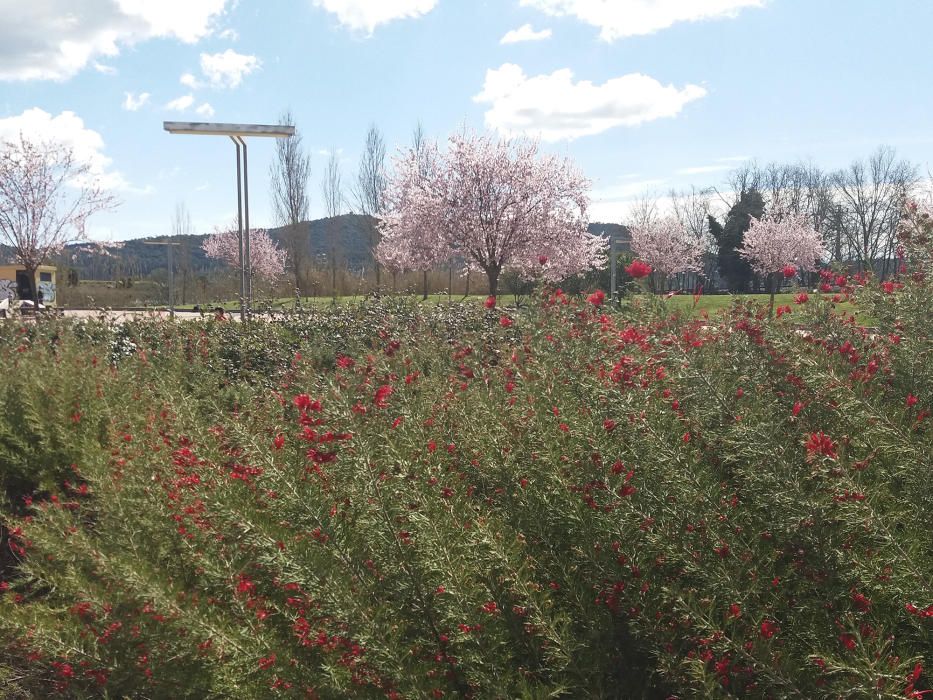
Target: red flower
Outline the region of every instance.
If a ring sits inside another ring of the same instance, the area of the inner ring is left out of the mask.
[[[779,629],[775,622],[767,619],[766,619],[761,622],[760,629],[761,638],[768,639],[772,638]]]
[[[776,310],[776,314],[779,319],[783,314],[787,313],[791,313],[791,308],[788,304],[783,306],[778,306]]]
[[[856,638],[853,634],[847,633],[841,633],[838,638],[841,644],[847,649],[851,651],[855,649],[857,645]]]
[[[792,411],[792,415],[795,417],[799,415],[805,406],[802,402],[796,401],[793,406]]]
[[[279,433],[281,434],[277,434],[273,441],[274,449],[279,450],[283,447],[285,442],[285,438],[284,434]]]
[[[483,604],[482,609],[487,613],[491,615],[497,614],[498,610],[496,602],[490,601]]]
[[[646,277],[652,273],[652,268],[644,262],[640,260],[634,260],[631,264],[624,268],[626,273],[631,277],[635,279],[638,279]]]
[[[921,609],[911,603],[907,603],[905,606],[906,611],[913,615],[923,618],[933,618],[933,604],[929,605],[925,609]]]
[[[820,431],[819,433],[811,433],[805,445],[807,452],[808,460],[817,454],[825,456],[833,459],[837,459],[836,445],[829,436]]]
[[[795,303],[799,304],[803,304],[808,302],[809,298],[807,293],[801,293],[795,296]]]
[[[740,617],[741,613],[741,608],[738,604],[734,603],[730,605],[729,612],[729,617],[736,618]]]
[[[838,275],[835,280],[836,285],[840,287],[845,287],[847,284],[847,277],[844,275]]]
[[[390,385],[381,385],[376,391],[374,396],[373,403],[379,408],[386,408],[388,405],[388,399],[394,391],[394,388]]]
[[[918,403],[919,399],[915,396],[909,393],[906,402],[907,407],[913,407]]]
[[[484,307],[487,309],[493,309],[496,305],[496,297],[491,295],[484,301]]]
[[[259,659],[259,665],[260,669],[265,670],[271,667],[275,664],[276,660],[276,656],[274,653],[267,657],[263,657]]]
[[[318,400],[312,400],[308,394],[298,394],[293,399],[293,403],[300,411],[312,411],[319,412],[322,408],[321,402]]]
[[[612,432],[615,428],[617,424],[615,420],[609,419],[603,420],[603,426],[606,432]]]
[[[605,297],[605,293],[601,290],[596,290],[594,293],[590,294],[587,298],[588,303],[592,304],[593,306],[598,307],[602,305],[604,301]]]
[[[501,316],[499,322],[501,327],[507,328],[513,325],[513,320],[506,316]]]
[[[794,277],[797,273],[796,268],[792,265],[786,265],[782,271],[784,278],[789,279]]]
[[[861,612],[868,612],[872,606],[871,600],[867,598],[864,594],[857,592],[853,592],[851,596],[852,601]]]
[[[539,265],[544,266],[548,261],[548,257],[545,255],[539,255],[538,259]]]
[[[895,288],[895,283],[888,281],[882,283],[882,287],[885,293],[890,294],[894,292]]]

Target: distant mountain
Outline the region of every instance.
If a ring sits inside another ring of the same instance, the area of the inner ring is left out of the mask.
[[[63,267],[76,269],[81,279],[118,279],[124,277],[140,278],[167,269],[167,251],[165,246],[153,244],[164,237],[136,239],[112,244],[80,243],[67,246],[58,263]],[[336,217],[313,220],[299,225],[306,238],[311,257],[320,264],[327,264],[334,243],[339,265],[355,270],[372,267],[373,261],[369,245],[369,232],[376,219],[365,215],[347,214]],[[207,234],[174,237],[172,241],[182,244],[174,248],[176,271],[186,265],[193,276],[223,269],[223,263],[207,257],[201,247]],[[620,252],[628,250],[629,230],[620,224],[591,223],[588,229],[590,233],[618,238],[623,243],[619,247]],[[267,229],[274,242],[284,247],[286,231],[284,227]]]
[[[319,219],[303,223],[299,225],[307,239],[312,258],[322,264],[326,264],[330,259],[330,252],[333,246],[340,265],[355,270],[373,267],[373,259],[368,242],[371,228],[377,224],[377,219],[366,215],[347,214],[336,217]],[[286,227],[268,229],[269,236],[284,249],[285,246]]]

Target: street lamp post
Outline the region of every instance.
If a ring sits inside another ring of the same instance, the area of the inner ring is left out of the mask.
[[[288,138],[294,135],[296,127],[284,125],[241,124],[221,123],[178,122],[163,122],[163,128],[172,134],[227,136],[235,143],[237,162],[238,240],[239,244],[241,320],[246,320],[252,301],[249,220],[248,179],[248,158],[246,137]]]
[[[174,304],[174,271],[173,248],[182,244],[170,241],[167,239],[160,241],[144,241],[144,244],[151,245],[165,245],[167,249],[168,297],[168,305],[170,318],[174,319],[175,315]]]

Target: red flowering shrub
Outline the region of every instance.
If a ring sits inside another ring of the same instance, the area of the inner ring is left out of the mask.
[[[646,277],[651,274],[653,270],[648,264],[643,261],[637,259],[624,268],[625,272],[631,277],[635,279],[640,279]]]
[[[890,294],[870,280],[852,294],[877,327],[869,329],[829,312],[832,302],[816,296],[793,310],[794,326],[742,304],[703,324],[626,305],[616,312],[561,293],[507,317],[468,305],[428,309],[390,299],[251,325],[181,323],[0,325],[0,368],[14,389],[0,389],[0,462],[4,493],[0,539],[0,660],[25,696],[236,697],[920,697],[929,690],[933,647],[933,424],[933,371],[927,278],[904,277]]]

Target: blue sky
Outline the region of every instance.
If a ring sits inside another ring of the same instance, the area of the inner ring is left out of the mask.
[[[163,120],[273,123],[289,107],[312,155],[312,215],[323,214],[318,183],[330,148],[341,149],[344,184],[353,182],[366,129],[373,122],[383,131],[390,152],[407,143],[419,119],[430,136],[442,139],[464,125],[508,135],[525,134],[540,137],[546,150],[571,156],[593,181],[593,220],[624,221],[631,199],[648,191],[720,184],[741,159],[792,161],[807,158],[827,169],[842,167],[885,143],[926,171],[933,160],[933,99],[929,90],[933,61],[927,44],[933,4],[927,0],[268,0],[0,0],[0,137],[25,133],[69,141],[119,196],[121,208],[91,220],[91,236],[113,240],[166,233],[177,202],[185,203],[199,232],[230,222],[235,211],[235,155],[229,139],[166,135]],[[256,139],[250,144],[251,206],[253,225],[274,225],[267,189],[272,142]],[[501,43],[512,30],[524,41]]]

